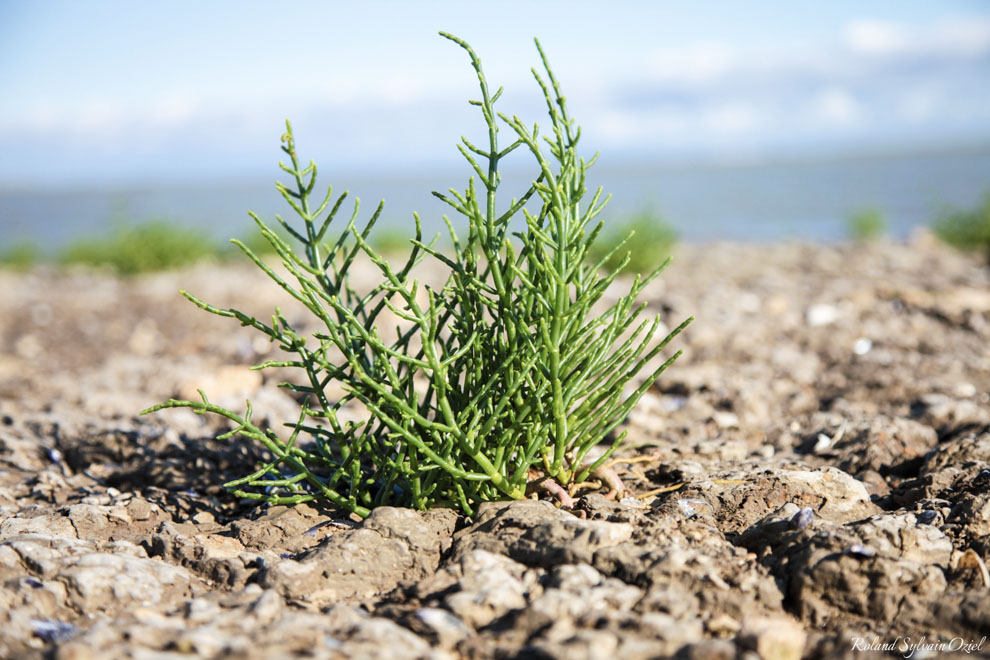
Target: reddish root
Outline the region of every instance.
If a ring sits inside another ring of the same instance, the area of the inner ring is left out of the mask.
[[[531,493],[539,491],[545,492],[555,498],[559,503],[562,508],[573,508],[575,505],[575,501],[568,491],[548,475],[542,475],[532,470],[530,472],[530,480],[527,487],[527,492]]]
[[[567,491],[555,481],[551,479],[544,479],[536,486],[557,498],[562,508],[573,508],[575,505],[575,501]]]
[[[612,467],[605,467],[603,466],[593,471],[590,475],[600,480],[610,488],[605,496],[610,499],[621,499],[627,490],[621,479]]]
[[[529,493],[541,491],[550,495],[557,500],[562,508],[574,508],[576,502],[571,493],[548,475],[544,475],[531,471],[531,478],[527,489]],[[610,465],[602,466],[591,472],[590,476],[608,487],[605,497],[611,500],[621,499],[628,491],[618,474]]]

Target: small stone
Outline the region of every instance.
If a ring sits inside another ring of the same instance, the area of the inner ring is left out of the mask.
[[[37,358],[44,352],[44,348],[39,339],[34,334],[26,334],[18,338],[14,345],[15,353],[20,357],[26,360],[33,360]]]
[[[887,482],[881,474],[871,469],[865,469],[856,474],[856,478],[860,480],[865,486],[870,495],[884,495],[890,492],[890,488]]]
[[[699,499],[683,498],[677,500],[678,505],[683,514],[689,517],[697,515],[707,507],[713,511],[713,507],[709,502]]]
[[[344,657],[388,657],[395,660],[410,660],[428,657],[431,650],[429,645],[420,637],[391,620],[379,617],[371,617],[358,622],[350,634],[350,638],[341,647]],[[387,655],[380,655],[383,644],[387,644],[388,651]]]
[[[695,642],[703,638],[704,632],[701,620],[697,618],[679,619],[674,617],[669,614],[660,612],[646,612],[641,617],[639,623],[641,630],[649,636],[661,639],[678,647],[688,643]]]
[[[956,399],[940,394],[934,393],[923,396],[920,401],[913,404],[913,410],[919,421],[936,429],[940,434],[947,435],[961,428],[984,425],[990,422],[990,412],[983,406],[966,398]]]
[[[828,325],[837,320],[839,316],[839,309],[833,305],[827,304],[816,304],[808,308],[806,315],[807,324],[813,327],[818,327]]]
[[[957,383],[953,389],[953,393],[956,397],[963,398],[969,398],[975,396],[979,390],[971,383],[967,382],[960,382],[962,383]]]
[[[845,554],[856,557],[870,558],[876,555],[875,551],[868,547],[860,544],[854,544],[845,551]]]
[[[30,621],[35,636],[48,643],[53,643],[66,641],[72,638],[77,632],[77,628],[71,624],[55,620],[39,619],[33,619]]]
[[[735,660],[736,656],[736,649],[735,645],[731,640],[723,639],[706,639],[685,647],[678,653],[678,657],[682,657],[686,660]]]
[[[249,609],[252,614],[262,621],[267,622],[273,621],[278,617],[282,610],[283,603],[281,598],[277,592],[271,589],[266,589],[256,601],[252,603]]]
[[[749,619],[745,621],[737,639],[740,646],[756,652],[761,660],[800,660],[803,654],[807,636],[802,626],[791,619],[780,617],[769,618]]]
[[[150,356],[159,350],[164,345],[164,338],[158,328],[157,324],[153,319],[145,318],[138,322],[134,328],[128,340],[128,348],[134,353],[141,356]]]
[[[221,607],[217,602],[203,598],[196,598],[188,600],[185,604],[185,617],[189,622],[202,623],[207,621],[214,617]]]
[[[722,613],[714,617],[707,622],[707,628],[713,635],[725,637],[736,634],[740,630],[741,626],[740,622],[727,614]]]
[[[461,590],[449,595],[444,599],[444,603],[451,611],[455,612],[467,623],[477,628],[487,625],[511,610],[525,608],[527,588],[525,582],[516,576],[525,570],[523,566],[506,557],[481,550],[472,550],[461,559],[460,566],[463,577],[460,582]]]
[[[418,609],[414,616],[436,635],[441,646],[452,649],[457,643],[471,635],[473,631],[460,618],[448,611],[440,608],[425,607]]]
[[[719,428],[723,429],[738,428],[739,426],[739,419],[737,415],[733,413],[724,411],[717,411],[712,414],[712,419]]]
[[[854,354],[859,355],[864,355],[870,352],[873,346],[873,343],[869,338],[861,337],[854,342],[853,349]]]
[[[146,520],[150,518],[153,510],[152,505],[147,501],[142,499],[134,498],[127,503],[126,507],[128,514],[132,520],[137,521]]]
[[[792,517],[789,521],[789,527],[793,529],[799,529],[807,527],[814,519],[814,511],[809,507],[804,507],[795,514]]]

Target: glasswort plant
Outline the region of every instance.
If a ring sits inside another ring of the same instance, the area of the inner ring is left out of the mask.
[[[377,252],[368,236],[384,208],[381,203],[363,227],[358,225],[359,204],[334,238],[329,232],[346,196],[315,198],[316,164],[300,165],[290,123],[282,139],[291,185],[276,184],[302,223],[295,226],[275,216],[299,249],[251,214],[290,276],[285,279],[242,242],[234,241],[273,281],[319,319],[319,332],[302,337],[278,309],[269,324],[233,309],[221,309],[183,292],[196,306],[262,332],[293,358],[255,365],[299,369],[300,381],[282,384],[304,399],[287,440],[253,423],[250,402],[243,416],[211,403],[202,391],[202,401],[169,400],[143,412],[179,407],[222,415],[234,423],[225,437],[243,437],[263,444],[271,456],[257,471],[224,485],[240,497],[280,504],[324,498],[362,517],[378,505],[457,507],[470,516],[479,502],[523,498],[540,488],[566,497],[566,488],[586,480],[608,460],[626,434],[612,434],[641,396],[681,352],[651,370],[635,388],[625,388],[692,319],[688,319],[657,343],[660,318],[641,319],[644,306],[636,297],[667,265],[634,279],[627,293],[600,314],[591,313],[626,263],[605,271],[611,252],[592,264],[585,259],[604,223],[595,221],[607,202],[599,188],[585,205],[587,162],[576,151],[580,135],[540,45],[536,43],[545,73],[531,70],[545,98],[551,130],[548,135],[494,109],[503,89],[491,92],[476,53],[460,38],[440,33],[467,51],[479,85],[481,98],[469,102],[481,110],[489,141],[480,147],[464,138],[458,148],[474,172],[465,190],[434,194],[466,220],[466,236],[444,217],[454,247],[448,254],[423,241],[419,218],[404,262],[395,267]],[[533,182],[521,196],[500,205],[500,161],[517,149],[528,152],[537,167]],[[446,267],[450,274],[441,290],[423,286],[409,274],[424,258]],[[352,266],[362,254],[380,271],[380,283],[360,294],[350,279]],[[382,330],[385,309],[407,323],[388,340]],[[507,128],[512,142],[500,144],[500,130]],[[592,449],[607,440],[608,450],[592,454]],[[510,221],[520,215],[519,230],[510,231]],[[342,410],[363,409],[358,419]]]

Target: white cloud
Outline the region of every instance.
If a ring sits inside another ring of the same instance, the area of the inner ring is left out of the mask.
[[[860,104],[849,91],[839,87],[830,87],[823,90],[814,101],[815,114],[826,124],[837,126],[850,126],[857,123],[861,115],[861,109]]]
[[[191,120],[200,110],[199,103],[193,95],[181,92],[176,92],[165,96],[155,103],[149,113],[149,118],[152,123],[167,125],[180,124]]]
[[[649,59],[648,71],[652,78],[659,82],[674,82],[690,84],[702,84],[710,82],[731,71],[738,56],[727,44],[715,42],[701,42],[678,48],[668,48],[656,50]]]
[[[70,136],[83,141],[95,139],[106,139],[119,134],[128,118],[126,110],[113,100],[109,98],[94,97],[84,101],[78,106],[74,108],[64,108],[59,124],[71,126]]]
[[[709,145],[824,143],[829,141],[894,140],[932,135],[959,135],[990,132],[990,111],[981,92],[990,73],[990,18],[974,17],[914,26],[896,21],[852,20],[829,41],[819,41],[799,47],[784,43],[749,47],[703,42],[655,51],[648,67],[637,79],[627,79],[601,96],[606,119],[594,126],[608,139],[632,148],[652,144]]]
[[[441,93],[446,90],[437,86],[436,82],[425,78],[407,75],[397,76],[378,76],[370,80],[366,77],[338,76],[321,85],[322,89],[319,95],[321,101],[334,108],[346,108],[358,105],[403,107]]]
[[[607,140],[622,144],[633,144],[646,136],[659,137],[683,134],[690,126],[689,117],[674,108],[658,108],[648,111],[635,111],[618,108],[612,108],[603,112],[598,119],[589,125],[594,131]]]
[[[757,125],[759,114],[755,108],[747,103],[735,102],[729,102],[708,108],[700,117],[699,126],[700,130],[707,130],[720,133],[733,134],[745,133],[751,130]]]
[[[990,18],[980,20],[956,20],[944,22],[938,26],[935,32],[934,40],[942,49],[956,54],[970,56],[978,56],[990,53]]]
[[[697,141],[703,142],[716,138],[743,138],[760,127],[761,117],[757,108],[743,102],[733,101],[707,107],[699,113],[692,108],[671,106],[666,107],[631,109],[613,107],[606,110],[598,117],[586,123],[587,128],[615,145],[639,148],[645,144],[662,143],[670,145],[682,145]]]
[[[846,44],[851,51],[857,53],[874,55],[878,54],[882,55],[903,52],[910,47],[910,38],[906,30],[899,24],[887,21],[881,21],[866,19],[858,19],[848,23],[843,32],[843,37]]]
[[[910,28],[897,22],[866,19],[855,19],[847,24],[842,34],[844,44],[852,53],[873,56],[899,56],[916,54],[967,57],[979,56],[990,52],[990,19],[958,19],[944,20],[923,28]]]
[[[940,93],[937,87],[930,85],[916,87],[905,94],[901,103],[902,115],[909,123],[920,124],[937,117],[940,104]]]

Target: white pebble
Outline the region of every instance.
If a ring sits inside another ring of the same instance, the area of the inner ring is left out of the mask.
[[[873,345],[871,340],[862,336],[854,342],[853,351],[856,355],[864,355],[870,351]]]
[[[807,310],[806,319],[808,324],[814,327],[822,326],[830,324],[839,318],[839,310],[834,305],[826,304],[813,305]]]

